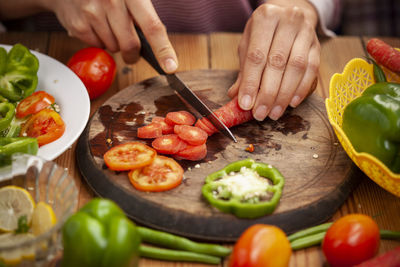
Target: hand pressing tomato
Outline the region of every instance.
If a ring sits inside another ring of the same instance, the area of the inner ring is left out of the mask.
[[[74,54],[68,62],[67,65],[71,70],[77,74],[87,88],[90,99],[94,99],[106,92],[111,85],[114,79],[116,72],[116,64],[114,60],[105,50],[98,48],[93,47],[89,47],[80,50]]]
[[[333,267],[338,266],[342,267],[351,266],[358,264],[373,257],[378,252],[380,238],[380,234],[378,226],[372,218],[366,215],[360,214],[351,214],[343,217],[336,221],[328,230],[323,240],[322,247],[323,252],[327,260]]]
[[[229,263],[229,267],[288,267],[289,262],[292,251],[290,244],[284,232],[279,228],[275,226],[262,224],[255,224],[244,231],[236,243],[233,250]]]
[[[55,100],[53,96],[43,91],[38,91],[36,92],[35,92],[31,95],[27,97],[20,102],[18,104],[16,108],[16,117],[19,118],[23,118],[29,115],[34,114],[48,107],[53,104]]]
[[[141,191],[146,191],[157,192],[169,190],[178,186],[182,181],[184,172],[181,166],[173,159],[168,157],[162,156],[157,155],[152,163],[146,166],[141,169],[137,169],[130,171],[128,175],[130,181],[135,188]]]
[[[65,130],[65,124],[61,117],[58,113],[53,110],[49,109],[44,109],[34,114],[22,125],[21,129],[20,136],[24,136],[33,137],[37,139],[39,147],[52,142],[56,140],[62,136]]]

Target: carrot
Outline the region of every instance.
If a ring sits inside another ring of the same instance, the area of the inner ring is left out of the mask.
[[[381,255],[366,261],[360,264],[355,266],[356,267],[377,267],[375,266],[384,267],[396,267],[400,266],[400,247],[398,247],[385,253]]]
[[[366,47],[369,54],[374,58],[376,62],[382,65],[392,71],[398,73],[400,73],[400,51],[397,50],[388,44],[381,40],[376,38],[371,38],[368,42]]]

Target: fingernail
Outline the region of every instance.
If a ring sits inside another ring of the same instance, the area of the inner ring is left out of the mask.
[[[253,115],[256,120],[260,121],[264,120],[267,114],[267,107],[264,105],[262,105],[258,107],[257,108],[254,114],[255,115]]]
[[[296,96],[293,97],[290,103],[290,106],[294,108],[300,104],[300,97],[296,95]]]
[[[176,63],[173,59],[169,58],[165,60],[164,63],[165,68],[166,72],[171,73],[169,72],[173,72],[177,69],[177,65]]]
[[[273,120],[278,120],[281,115],[282,111],[282,107],[278,105],[273,108],[269,114],[269,117]]]
[[[251,108],[251,97],[249,95],[245,95],[241,97],[240,104],[241,108],[245,109],[247,110]]]

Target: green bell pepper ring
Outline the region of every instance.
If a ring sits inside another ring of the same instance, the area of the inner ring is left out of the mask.
[[[366,152],[376,157],[392,171],[400,174],[400,84],[394,83],[383,82],[374,84],[369,87],[363,92],[361,96],[355,99],[346,106],[343,112],[343,119],[342,128],[357,152]]]
[[[12,101],[18,101],[32,94],[38,83],[38,78],[37,74],[39,66],[39,62],[36,56],[29,51],[30,50],[21,44],[16,44],[11,48],[9,52],[5,54],[5,48],[0,48],[0,94],[8,99]]]
[[[62,263],[63,267],[77,266],[94,267],[112,267],[137,266],[139,257],[139,247],[141,240],[134,223],[127,218],[122,210],[111,200],[95,198],[89,202],[67,220],[63,227],[63,241],[64,251]]]
[[[15,106],[11,103],[4,102],[0,103],[0,131],[2,131],[8,128],[15,115]]]
[[[231,163],[221,170],[207,176],[204,184],[202,188],[202,196],[213,206],[224,212],[233,214],[240,218],[257,218],[273,212],[278,204],[281,196],[284,184],[284,178],[278,170],[269,164],[258,163],[251,159],[247,159]],[[250,179],[251,172],[258,174],[260,177],[253,183]],[[240,172],[246,171],[246,174],[240,177]],[[235,173],[239,175],[232,179]],[[252,182],[255,186],[249,187]],[[247,174],[250,170],[250,175]],[[271,185],[268,181],[272,182]]]
[[[11,164],[11,156],[15,153],[23,153],[27,154],[36,155],[38,151],[38,143],[36,138],[26,137],[0,137],[0,166],[3,166]]]

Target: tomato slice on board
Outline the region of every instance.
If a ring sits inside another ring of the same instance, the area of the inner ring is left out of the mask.
[[[149,164],[153,161],[157,154],[155,150],[145,144],[138,142],[129,142],[127,143],[121,144],[113,147],[106,152],[103,157],[105,162],[109,169],[118,171],[133,170],[131,169],[141,168]]]
[[[212,124],[208,119],[203,117],[204,118],[198,119],[194,126],[202,129],[210,136],[219,130],[213,125]]]
[[[174,159],[168,157],[157,155],[152,163],[140,169],[133,170],[129,172],[128,176],[130,181],[135,188],[141,191],[148,191],[157,192],[169,190],[178,186],[182,182],[184,170],[182,168]]]
[[[152,147],[159,153],[164,154],[175,154],[182,150],[186,148],[188,144],[184,141],[177,136],[179,135],[174,134],[170,134],[168,135],[164,135],[155,139],[152,143]]]
[[[208,136],[207,132],[198,127],[186,125],[175,125],[174,127],[174,131],[178,136],[180,138],[188,143],[188,144],[193,145],[201,145],[205,143],[206,143]]]
[[[201,144],[203,145],[191,146],[193,145],[188,145],[185,149],[180,151],[176,154],[176,158],[179,159],[184,159],[192,161],[197,161],[201,160],[206,157],[207,153],[207,148],[206,144]]]
[[[165,134],[163,135],[174,133],[174,126],[166,123],[164,117],[156,116],[154,118],[153,116],[152,122],[156,122],[161,123],[162,127],[162,134]]]
[[[18,118],[22,118],[27,116],[38,112],[43,109],[47,108],[55,102],[55,100],[53,96],[44,91],[39,91],[35,92],[31,95],[27,97],[20,102],[19,103],[16,108],[16,117]]]
[[[32,115],[21,127],[20,136],[27,136],[36,138],[38,142],[39,147],[52,142],[56,140],[62,136],[65,130],[65,124],[61,117],[58,113],[53,110],[49,109],[44,109]]]
[[[183,110],[184,111],[168,112],[165,118],[165,122],[171,125],[179,124],[180,125],[192,125],[195,123],[196,119],[192,114],[188,112]]]
[[[149,124],[138,128],[137,131],[137,136],[138,138],[147,139],[156,138],[162,136],[162,124],[157,122],[153,122]]]

